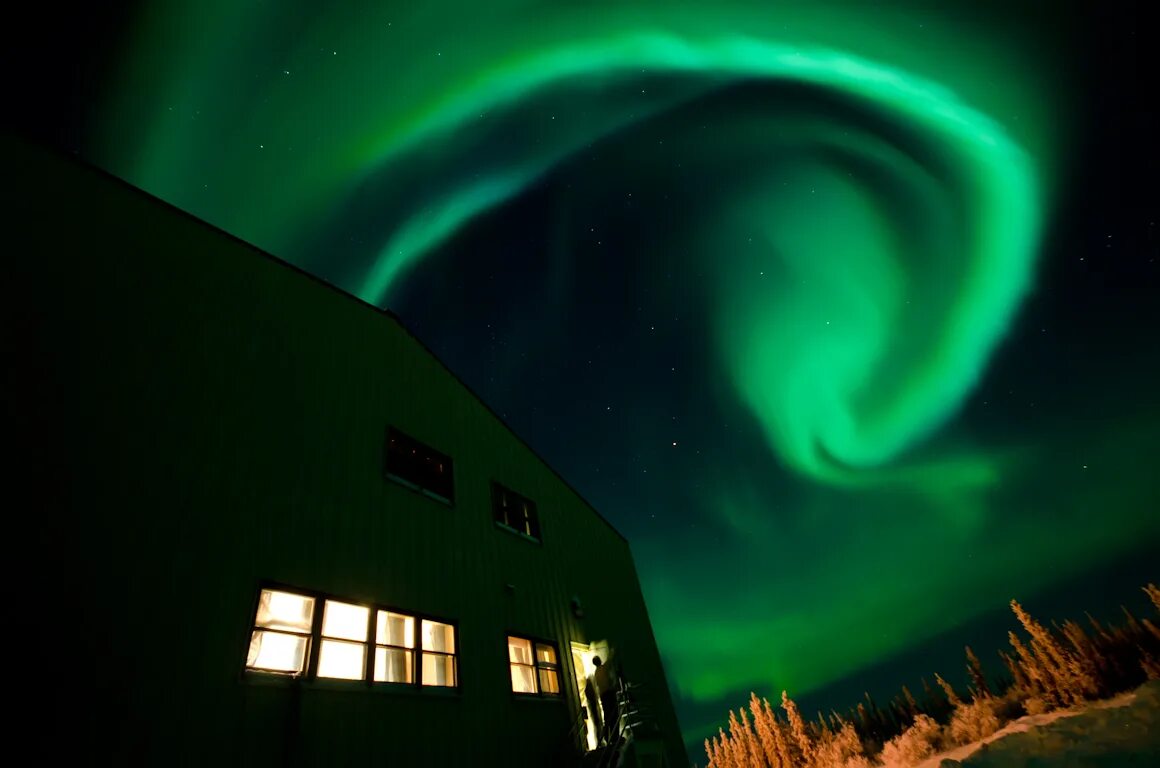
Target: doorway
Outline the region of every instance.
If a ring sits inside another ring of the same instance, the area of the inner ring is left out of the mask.
[[[576,678],[579,705],[585,712],[585,734],[584,747],[587,752],[596,749],[598,742],[598,731],[594,713],[585,698],[585,689],[588,680],[595,668],[591,660],[597,654],[593,647],[583,643],[571,642],[571,649],[574,671]]]

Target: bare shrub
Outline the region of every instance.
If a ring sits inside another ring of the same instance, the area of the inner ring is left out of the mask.
[[[1047,712],[1050,708],[1049,704],[1041,698],[1036,696],[1028,697],[1024,702],[1024,708],[1028,715],[1035,715]]]
[[[814,747],[813,765],[819,768],[868,768],[871,764],[864,752],[862,743],[851,723],[842,722],[839,730],[823,737]]]
[[[998,731],[1002,724],[996,713],[996,701],[988,696],[969,703],[960,704],[954,711],[948,727],[950,741],[956,745],[967,744],[989,736]]]
[[[880,758],[885,768],[911,768],[937,752],[939,745],[941,730],[937,722],[927,715],[919,714],[911,727],[886,743],[883,747]]]

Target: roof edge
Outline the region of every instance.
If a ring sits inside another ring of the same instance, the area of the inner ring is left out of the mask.
[[[391,310],[371,303],[346,290],[219,227],[143,189],[76,154],[67,152],[55,146],[22,136],[17,136],[17,141],[33,145],[68,162],[104,177],[134,193],[150,199],[181,216],[223,236],[265,259],[301,275],[339,296],[392,321],[479,403],[506,430],[544,466],[591,512],[625,543],[629,543],[626,537],[520,435],[481,397]]]

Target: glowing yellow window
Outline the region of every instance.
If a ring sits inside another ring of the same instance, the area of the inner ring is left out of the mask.
[[[457,686],[456,675],[456,665],[455,628],[449,624],[423,619],[421,623],[422,651],[421,683],[425,686],[438,686],[453,687]]]
[[[560,695],[557,650],[553,645],[524,638],[508,636],[508,644],[510,672],[513,692],[551,696]]]
[[[508,636],[508,643],[510,671],[513,691],[519,693],[536,693],[535,670],[532,654],[532,644],[530,640]]]
[[[555,647],[547,644],[536,643],[536,663],[539,692],[546,695],[558,695],[560,692],[558,676],[558,665]]]
[[[415,617],[382,610],[378,610],[376,623],[374,678],[375,682],[414,683],[414,675]]]
[[[296,675],[305,672],[306,663],[314,612],[315,598],[278,590],[263,589],[260,594],[259,603],[254,623],[246,665],[247,669]]]
[[[317,677],[358,680],[365,678],[370,608],[331,600],[325,600],[317,672]]]

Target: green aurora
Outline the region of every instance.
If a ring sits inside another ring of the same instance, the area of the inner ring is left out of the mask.
[[[921,78],[892,63],[912,58],[894,51],[889,64],[862,57],[861,50],[878,53],[894,36],[852,15],[835,29],[829,14],[761,11],[751,5],[610,6],[605,15],[541,8],[517,24],[528,5],[519,2],[498,19],[462,18],[471,35],[448,29],[444,13],[416,12],[409,45],[398,45],[394,9],[346,19],[311,18],[279,36],[266,14],[224,3],[219,13],[167,11],[156,26],[202,18],[237,36],[211,42],[194,34],[169,79],[149,83],[160,98],[132,121],[149,127],[144,149],[114,163],[128,178],[243,237],[310,267],[299,245],[349,197],[350,187],[377,173],[396,177],[379,202],[395,221],[364,273],[344,281],[363,299],[382,304],[412,266],[473,218],[510,200],[584,146],[730,83],[758,79],[799,84],[835,93],[908,135],[908,147],[828,115],[762,113],[734,116],[698,151],[712,156],[718,173],[757,163],[764,172],[740,174],[729,212],[700,223],[707,259],[718,260],[711,240],[723,225],[757,234],[765,247],[722,262],[720,333],[728,373],[786,464],[822,480],[857,483],[943,423],[974,384],[1030,282],[1039,229],[1040,183],[1032,158],[1002,127],[925,73]],[[278,44],[283,80],[231,86],[220,73],[252,70],[253,40]],[[547,141],[506,141],[530,113],[557,107],[560,127]],[[954,465],[972,481],[987,480],[986,464],[963,460]],[[162,30],[146,27],[142,40],[172,42]],[[975,68],[971,77],[993,82],[1000,74]],[[440,51],[439,38],[472,41]],[[753,280],[766,264],[778,279]],[[1028,101],[1014,84],[1007,103]],[[1036,141],[1042,165],[1053,150]],[[664,88],[634,87],[664,78]],[[921,339],[898,329],[925,328]],[[415,44],[431,45],[417,62]],[[838,214],[841,227],[819,226]],[[229,112],[229,126],[209,117]],[[159,58],[147,45],[141,59]]]
[[[631,147],[632,163],[606,192],[620,195],[624,178],[662,188],[692,173],[705,181],[695,190],[697,214],[664,234],[678,268],[707,276],[699,286],[719,378],[762,437],[793,518],[774,512],[764,480],[710,471],[689,494],[716,524],[712,534],[682,529],[665,538],[633,537],[659,642],[680,698],[708,702],[743,689],[811,691],[1003,603],[1012,582],[1034,589],[1110,557],[1158,531],[1150,520],[1069,515],[1051,547],[1028,551],[1041,519],[997,519],[991,510],[1027,499],[1031,466],[1044,452],[1022,443],[981,444],[953,424],[1033,286],[1041,236],[1068,139],[1057,127],[1066,103],[1032,53],[977,29],[950,10],[918,13],[919,3],[869,11],[860,4],[604,2],[436,2],[327,9],[230,2],[153,3],[138,23],[95,129],[97,162],[162,198],[378,304],[392,306],[431,254],[602,142]],[[1147,431],[1137,426],[1092,437],[1129,466]],[[1074,494],[1069,504],[1116,508],[1105,491],[1098,500]],[[1125,503],[1144,492],[1137,482],[1118,485]],[[990,559],[985,569],[969,559],[984,550]],[[695,737],[703,723],[684,723]]]

